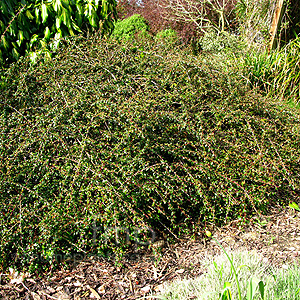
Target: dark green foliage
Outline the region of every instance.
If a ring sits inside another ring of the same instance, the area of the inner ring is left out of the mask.
[[[176,47],[172,49],[146,43],[133,47],[105,41],[99,43],[97,38],[87,40],[78,38],[65,42],[65,47],[52,61],[32,67],[24,58],[7,71],[1,92],[0,113],[0,240],[1,264],[3,268],[15,263],[44,267],[55,257],[63,260],[65,255],[103,253],[112,250],[119,252],[127,247],[124,239],[116,240],[116,234],[105,229],[109,227],[129,228],[131,240],[135,228],[152,228],[157,235],[180,236],[192,230],[199,231],[208,221],[219,225],[233,219],[245,219],[271,205],[283,203],[299,196],[300,146],[298,117],[266,102],[263,97],[245,89],[245,83],[231,70],[222,71],[214,61],[203,61]],[[93,226],[97,227],[96,243],[93,243]],[[144,229],[144,240],[148,238]]]
[[[140,15],[136,14],[123,20],[117,22],[111,36],[112,38],[117,40],[118,41],[132,41],[137,35],[140,37],[146,37],[150,36],[149,32],[149,27],[146,20]]]

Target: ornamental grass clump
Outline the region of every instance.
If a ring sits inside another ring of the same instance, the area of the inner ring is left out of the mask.
[[[245,82],[234,69],[222,69],[216,60],[202,60],[177,47],[172,48],[154,44],[119,44],[113,41],[100,41],[94,38],[75,38],[62,42],[65,47],[50,61],[31,66],[28,60],[22,59],[7,71],[1,88],[0,117],[0,233],[0,263],[3,269],[14,264],[18,266],[30,266],[32,270],[66,260],[91,255],[120,255],[132,244],[144,246],[161,235],[170,241],[188,233],[196,234],[209,221],[219,226],[233,219],[245,220],[252,215],[262,212],[270,206],[292,201],[299,196],[300,146],[298,116],[269,103],[260,95],[246,88]]]
[[[288,44],[282,49],[280,51],[274,64],[275,73],[275,77],[272,83],[271,96],[286,100],[298,105],[300,104],[300,62],[299,58],[300,54],[300,37],[297,37]]]

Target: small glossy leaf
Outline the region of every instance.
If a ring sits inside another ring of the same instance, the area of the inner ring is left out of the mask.
[[[298,211],[300,211],[300,209],[297,203],[293,202],[289,204],[289,207],[294,209]]]
[[[55,0],[54,5],[55,6],[53,6],[55,11],[58,12],[60,12],[61,8],[62,10],[62,5],[60,0]]]
[[[93,7],[91,3],[88,3],[85,7],[85,8],[84,12],[85,16],[90,17],[92,16]]]
[[[41,7],[41,13],[42,19],[42,23],[45,23],[48,17],[48,15],[47,6],[43,3]]]
[[[45,39],[49,39],[51,34],[49,27],[46,27],[44,33]]]
[[[48,43],[44,40],[40,40],[40,45],[41,43],[42,48],[46,48],[47,44]]]
[[[81,4],[77,3],[76,6],[78,12],[81,16],[83,13],[83,8]]]
[[[13,48],[12,51],[13,56],[15,59],[19,59],[20,55],[18,51],[17,52],[16,48]]]
[[[232,300],[232,294],[230,289],[231,285],[231,283],[229,282],[225,282],[224,284],[224,288],[222,292],[222,298],[220,299],[225,300]]]
[[[33,44],[38,40],[38,36],[39,35],[35,34],[31,37],[29,47],[32,48]]]
[[[46,49],[44,52],[44,57],[45,61],[47,61],[51,60],[51,55],[50,51]]]
[[[61,24],[61,19],[58,17],[56,17],[56,23],[55,21],[56,29],[59,29]]]
[[[2,43],[5,49],[8,49],[9,45],[9,44],[5,36],[3,36],[2,39]]]
[[[89,22],[92,27],[96,27],[97,25],[96,20],[94,16],[93,16],[89,18]]]
[[[72,21],[72,26],[76,31],[81,32],[82,32],[80,28],[74,21],[73,19]]]
[[[34,17],[28,9],[27,9],[25,13],[28,19],[33,20],[34,18]]]
[[[68,29],[71,36],[74,36],[75,35],[73,30],[70,26]]]
[[[0,20],[0,28],[3,33],[5,29],[5,27],[4,23]]]
[[[64,8],[69,10],[70,8],[69,1],[67,0],[63,0],[61,1]]]
[[[30,59],[33,64],[35,64],[37,59],[37,53],[35,52],[31,52],[30,55]]]
[[[265,288],[265,283],[264,285],[263,281],[260,281],[258,285],[259,285],[259,291],[262,299],[264,300],[265,298],[264,299],[265,296],[265,292],[264,294]]]
[[[212,233],[210,231],[206,230],[206,232],[205,232],[208,237],[211,237],[212,235]]]
[[[39,20],[40,10],[37,6],[37,8],[35,8],[35,12],[36,20],[37,24],[39,24]]]
[[[18,39],[22,42],[24,39],[23,31],[19,30],[18,35]]]

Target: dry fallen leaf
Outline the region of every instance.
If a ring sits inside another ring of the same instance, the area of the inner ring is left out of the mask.
[[[89,288],[91,292],[90,298],[92,298],[101,299],[100,295],[92,288],[90,286]]]
[[[31,294],[33,298],[33,300],[41,300],[41,298],[37,293],[33,292],[31,292]]]
[[[51,294],[55,293],[55,289],[51,287],[48,286],[47,289],[47,291]]]
[[[185,272],[185,270],[184,269],[180,269],[175,271],[177,272],[175,273],[181,274]]]
[[[150,286],[146,286],[142,288],[141,287],[141,291],[144,293],[148,293],[151,289]]]
[[[70,296],[65,293],[66,292],[60,291],[55,294],[51,296],[53,297],[56,298],[59,300],[69,300],[70,298]]]
[[[163,290],[163,284],[161,284],[159,285],[154,287],[154,291],[157,292],[162,292]]]
[[[105,285],[104,284],[102,285],[97,289],[100,294],[105,294]]]
[[[73,279],[73,277],[65,277],[65,280],[69,281]]]
[[[24,280],[26,275],[24,273],[20,273],[19,275],[19,272],[14,270],[15,269],[9,268],[10,275],[9,273],[8,277],[10,278],[10,283],[12,284],[16,283],[14,284],[20,284],[20,283],[22,284]]]
[[[26,281],[28,281],[35,284],[37,283],[34,279],[30,278],[26,278]]]
[[[77,280],[73,285],[77,287],[82,286],[82,283]]]

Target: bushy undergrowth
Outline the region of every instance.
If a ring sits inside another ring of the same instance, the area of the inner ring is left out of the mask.
[[[242,51],[246,48],[245,42],[243,42],[242,38],[238,36],[224,31],[219,33],[212,29],[202,36],[199,40],[199,45],[200,49],[207,53],[216,54],[228,55],[229,53],[233,54],[237,54]]]
[[[0,207],[0,247],[2,268],[15,264],[45,267],[53,262],[53,258],[94,253],[122,252],[129,241],[116,235],[116,227],[132,240],[139,239],[139,245],[153,237],[153,233],[173,238],[189,232],[196,233],[209,222],[223,224],[232,219],[244,220],[253,213],[261,212],[270,205],[284,203],[299,196],[300,145],[298,116],[267,103],[262,96],[246,89],[244,81],[236,73],[236,69],[223,69],[213,60],[202,60],[179,48],[164,48],[162,44],[119,45],[111,41],[78,38],[65,42],[65,47],[49,62],[31,67],[28,61],[22,59],[8,70],[1,93],[0,112]]]
[[[158,40],[166,43],[172,46],[177,40],[178,42],[178,37],[176,31],[173,31],[175,30],[169,28],[158,32],[155,37]]]
[[[139,14],[135,14],[135,15],[129,17],[123,20],[119,21],[115,24],[115,27],[110,37],[119,41],[133,41],[135,38],[137,36],[141,38],[146,37],[150,37],[149,31],[149,27],[146,20],[140,15]]]

